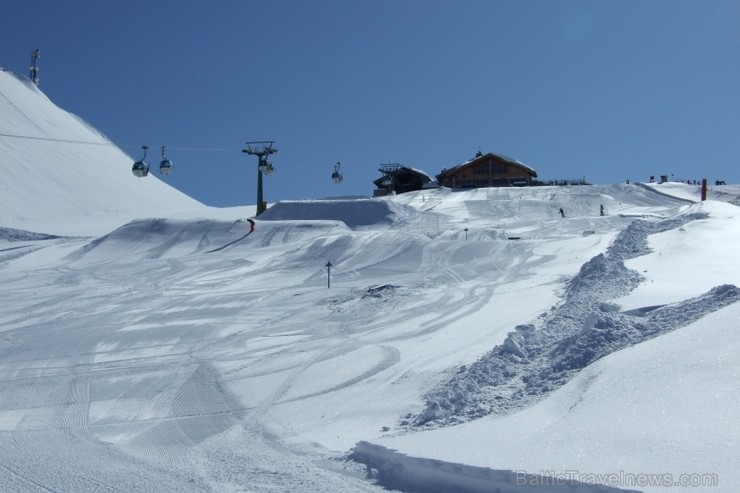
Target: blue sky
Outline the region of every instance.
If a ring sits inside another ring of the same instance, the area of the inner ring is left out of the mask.
[[[157,1],[7,0],[0,11],[0,67],[26,74],[32,49],[40,49],[40,88],[59,106],[82,117],[138,160],[143,143],[151,146],[149,162],[158,163],[160,145],[167,145],[177,172],[161,179],[208,205],[222,206],[255,204],[257,159],[240,152],[247,140],[275,140],[279,152],[272,157],[277,173],[264,179],[266,201],[345,195],[371,195],[380,164],[399,163],[435,174],[472,157],[477,151],[502,153],[534,167],[541,178],[581,178],[600,184],[646,179],[651,175],[740,183],[740,29],[740,3],[736,0],[587,0],[409,0],[225,1],[201,2]],[[345,180],[339,186],[330,180],[335,162],[341,161]]]

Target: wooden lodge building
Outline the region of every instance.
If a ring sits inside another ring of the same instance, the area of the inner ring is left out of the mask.
[[[452,188],[473,188],[515,186],[529,186],[533,184],[533,179],[537,178],[537,174],[534,169],[520,162],[508,157],[492,153],[483,154],[479,151],[474,158],[449,169],[444,169],[436,178],[440,186]]]
[[[403,193],[433,187],[446,187],[456,189],[463,189],[493,187],[526,186],[536,185],[537,172],[532,168],[516,160],[499,154],[478,152],[474,158],[451,168],[444,169],[436,177],[436,182],[423,171],[398,164],[384,165],[378,170],[384,175],[374,181],[375,187],[374,196],[382,196],[395,193]]]

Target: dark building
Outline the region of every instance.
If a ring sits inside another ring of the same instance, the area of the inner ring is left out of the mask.
[[[422,189],[428,184],[432,182],[431,177],[424,172],[416,169],[400,165],[382,165],[380,171],[384,175],[373,182],[377,188],[374,192],[374,196],[381,196],[393,193],[403,193]]]

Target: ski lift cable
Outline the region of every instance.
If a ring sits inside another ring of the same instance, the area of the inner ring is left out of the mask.
[[[172,151],[199,152],[223,152],[227,151],[236,152],[241,152],[241,149],[231,148],[216,148],[194,147],[178,147],[166,145],[167,151]],[[126,145],[117,146],[122,149],[135,148],[141,148],[141,146],[139,145],[128,144]],[[160,148],[163,146],[159,146]]]
[[[121,149],[141,149],[141,145],[126,144],[122,145],[118,145],[110,141],[106,141],[100,142],[58,138],[33,136],[13,134],[0,133],[0,137],[15,138],[21,139],[45,141],[76,144],[89,145],[108,146],[117,147]],[[189,151],[212,152],[223,152],[228,151],[237,152],[241,152],[241,149],[231,148],[217,148],[195,147],[181,147],[167,146],[168,150],[182,151],[191,152]]]
[[[111,142],[101,142],[85,141],[69,139],[62,139],[46,137],[27,136],[23,135],[10,134],[0,133],[0,137],[17,138],[21,139],[36,140],[57,142],[89,145],[112,146],[116,146]]]

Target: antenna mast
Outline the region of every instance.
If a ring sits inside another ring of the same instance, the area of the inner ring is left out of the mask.
[[[30,78],[33,83],[37,86],[39,85],[38,71],[37,60],[40,56],[40,49],[36,49],[32,51],[31,59],[30,72]]]

